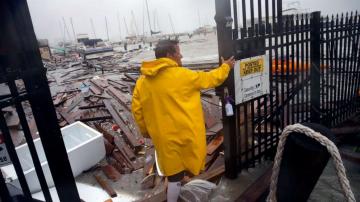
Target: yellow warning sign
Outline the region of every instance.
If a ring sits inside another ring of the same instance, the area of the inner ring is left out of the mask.
[[[240,62],[240,76],[242,77],[247,76],[251,74],[258,73],[260,73],[264,71],[264,60],[261,56],[261,58],[256,58],[251,60],[243,61]]]

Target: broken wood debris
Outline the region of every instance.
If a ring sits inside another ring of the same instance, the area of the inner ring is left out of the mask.
[[[99,71],[95,73],[94,69],[87,69],[86,65],[72,67],[68,64],[75,61],[69,61],[67,62],[61,62],[62,68],[57,72],[53,70],[48,74],[55,82],[51,83],[52,93],[54,105],[57,112],[59,126],[65,126],[76,121],[81,121],[103,134],[106,151],[106,156],[107,165],[101,168],[109,179],[103,179],[99,176],[97,180],[104,188],[107,180],[122,180],[121,178],[117,179],[120,174],[127,174],[142,168],[143,177],[140,182],[143,189],[148,189],[153,190],[162,187],[166,188],[166,183],[157,173],[155,162],[155,149],[150,140],[144,141],[131,113],[131,95],[139,74],[128,71],[110,71],[111,65],[105,61],[101,64],[96,62],[92,65],[100,65],[107,72],[101,76]],[[219,154],[222,150],[222,139],[221,132],[222,128],[221,113],[221,108],[218,104],[220,99],[215,95],[214,89],[202,93],[202,100],[207,138],[208,145],[206,165],[206,169],[202,175],[209,176],[206,178],[215,178],[222,175],[221,165],[223,160],[223,156]],[[159,194],[153,195],[148,195],[146,200],[166,198],[166,191]],[[84,86],[90,89],[86,92],[82,91]],[[117,175],[106,174],[109,170]],[[36,134],[36,126],[32,133]],[[113,195],[110,187],[109,194]],[[119,127],[115,130],[113,126]],[[154,194],[157,192],[150,192]]]
[[[120,179],[121,175],[118,171],[118,170],[113,167],[114,166],[107,164],[109,165],[102,166],[101,168],[105,175],[110,179],[116,182],[117,181]]]
[[[109,185],[110,184],[106,182],[103,178],[98,175],[94,175],[94,176],[96,180],[101,186],[112,198],[117,196],[117,194],[113,188]]]

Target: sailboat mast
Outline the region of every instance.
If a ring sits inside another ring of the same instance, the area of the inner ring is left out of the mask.
[[[135,25],[136,33],[135,34],[136,36],[139,35],[139,32],[135,17],[133,10],[131,10],[131,14]]]
[[[124,22],[126,30],[127,36],[129,36],[129,32],[126,21],[125,17],[123,17]]]
[[[71,34],[70,36],[69,31],[66,24],[64,17],[61,19],[63,19],[64,29],[66,32],[69,38],[70,41],[71,38]]]
[[[168,14],[171,26],[173,33],[175,36],[175,31],[172,20],[170,13]]]
[[[201,27],[200,17],[200,13],[198,8],[197,11],[198,15],[199,27]]]
[[[119,12],[118,11],[117,16],[118,26],[119,32],[120,42],[121,40],[121,29],[119,16]]]
[[[149,9],[147,0],[145,0],[147,10],[148,20],[150,32],[151,36],[152,34],[152,32],[150,18]]]
[[[95,29],[92,18],[90,18],[90,21],[93,33],[95,40],[97,37],[96,36]]]
[[[109,41],[109,35],[108,28],[107,17],[105,16],[106,32],[107,34],[107,41]]]
[[[75,44],[77,42],[75,30],[73,25],[73,21],[71,17],[70,19],[71,25],[74,37]]]

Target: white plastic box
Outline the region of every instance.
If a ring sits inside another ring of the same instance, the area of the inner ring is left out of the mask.
[[[102,134],[81,122],[76,122],[61,129],[63,138],[74,177],[75,177],[96,164],[105,157],[105,148]],[[16,151],[23,169],[25,176],[31,192],[32,193],[40,191],[41,189],[27,144],[26,144],[16,147]],[[49,187],[54,186],[53,180],[49,168],[44,152],[40,138],[36,138],[34,142],[48,186]],[[6,179],[13,181],[11,183],[20,188],[20,185],[13,166],[12,164],[1,168]]]

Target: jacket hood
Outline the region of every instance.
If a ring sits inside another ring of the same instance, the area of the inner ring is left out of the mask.
[[[161,58],[151,61],[144,61],[141,66],[140,70],[143,75],[149,76],[153,76],[157,75],[158,72],[164,69],[171,67],[176,67],[179,65],[175,61],[169,58]]]

